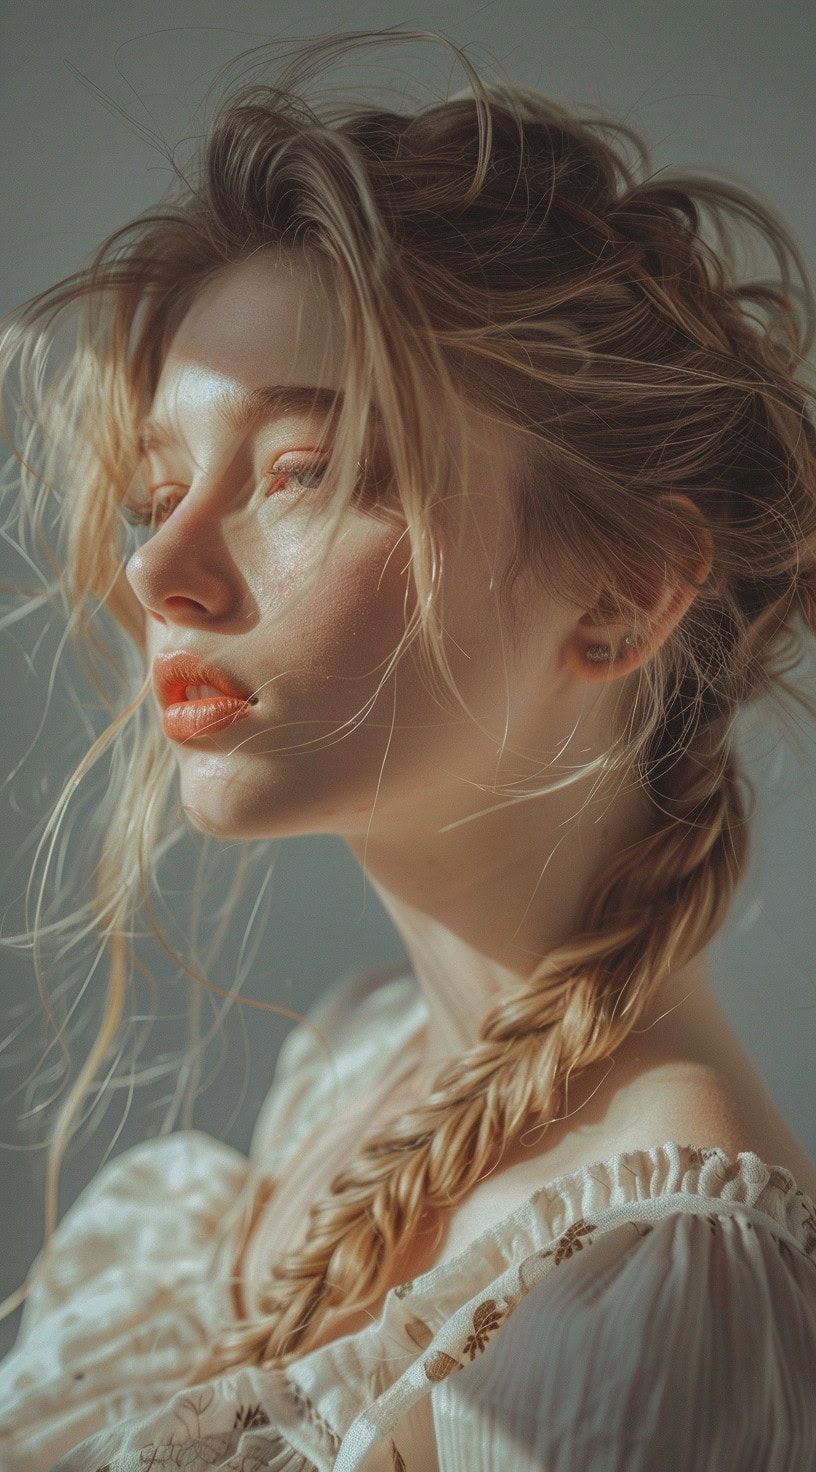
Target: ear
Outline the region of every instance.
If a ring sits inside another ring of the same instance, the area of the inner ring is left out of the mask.
[[[690,551],[688,570],[695,584],[693,589],[663,579],[655,590],[655,602],[647,611],[649,632],[640,635],[637,646],[625,644],[626,636],[632,633],[625,621],[605,619],[600,605],[582,614],[563,652],[564,662],[586,682],[603,682],[628,674],[659,648],[684,615],[711,571],[714,553],[713,538],[698,507],[685,495],[666,493],[657,499],[681,506],[697,518],[697,537]],[[600,645],[610,649],[610,658],[602,662],[594,662],[587,658],[587,649]]]

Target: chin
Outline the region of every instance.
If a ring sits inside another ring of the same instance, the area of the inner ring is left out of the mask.
[[[223,825],[218,825],[207,818],[196,809],[186,804],[182,804],[182,810],[191,826],[211,836],[225,839],[242,837],[242,833],[235,833]]]
[[[191,828],[226,842],[243,842],[272,841],[288,837],[298,837],[310,833],[326,833],[332,831],[330,824],[304,820],[302,815],[294,812],[280,813],[259,821],[256,813],[236,813],[224,816],[221,820],[207,816],[188,804],[181,804],[181,809]]]

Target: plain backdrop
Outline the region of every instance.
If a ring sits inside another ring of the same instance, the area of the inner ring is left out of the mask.
[[[184,149],[195,128],[194,115],[218,67],[251,45],[330,31],[401,24],[445,31],[491,74],[539,88],[565,103],[598,106],[645,133],[657,167],[703,165],[729,172],[775,205],[791,223],[813,271],[816,236],[813,63],[816,58],[816,12],[802,2],[635,0],[460,4],[439,0],[405,7],[392,1],[175,0],[171,7],[157,0],[7,0],[0,15],[0,187],[2,191],[0,305],[3,313],[83,264],[101,238],[159,199],[169,182],[169,167],[149,139],[157,132]],[[751,871],[713,948],[718,995],[777,1103],[811,1156],[816,1155],[813,1077],[816,1052],[816,741],[800,716],[800,750],[791,749],[759,709],[739,735],[759,797]],[[90,740],[103,727],[54,621],[32,617],[0,631],[2,743],[0,928],[9,935],[23,924],[22,898],[33,854],[26,842]],[[275,870],[272,910],[241,993],[305,1011],[334,977],[406,958],[399,938],[342,842],[327,835],[285,841]],[[0,950],[0,1000],[3,1010],[0,1056],[0,1298],[18,1286],[43,1241],[43,1150],[32,1151],[20,1125],[25,1086],[39,1055],[13,1034],[22,1001],[40,1010],[30,955]],[[236,1007],[227,1018],[223,1051],[215,1047],[194,1124],[245,1151],[289,1021]],[[439,46],[404,44],[360,59],[360,84],[404,87],[426,102],[466,85],[465,75]],[[99,1131],[69,1155],[60,1181],[61,1216],[105,1159],[157,1130],[157,1118],[121,1092]],[[166,956],[151,951],[163,1012],[172,1013],[177,997]],[[0,577],[24,575],[26,569],[4,539],[0,544]],[[239,916],[228,957],[233,967],[257,884]],[[0,1354],[12,1344],[20,1311],[0,1324]],[[812,650],[795,676],[816,690]],[[96,971],[89,1000],[101,998],[105,973]],[[172,876],[181,889],[191,880],[182,862]],[[169,1035],[158,1030],[150,1046],[160,1050]],[[128,125],[110,102],[126,110],[139,126]]]

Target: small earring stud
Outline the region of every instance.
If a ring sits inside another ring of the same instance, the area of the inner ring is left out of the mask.
[[[611,660],[611,647],[608,645],[596,645],[587,647],[586,654],[586,658],[592,662],[606,662]],[[633,647],[637,644],[635,639],[628,635],[624,639],[625,644]]]

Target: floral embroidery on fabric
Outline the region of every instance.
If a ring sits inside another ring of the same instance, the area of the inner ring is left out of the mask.
[[[271,1424],[269,1419],[259,1402],[256,1406],[238,1406],[233,1424],[234,1428],[248,1429]]]
[[[424,1361],[424,1368],[428,1379],[435,1382],[441,1381],[449,1375],[462,1367],[459,1361],[442,1351],[437,1351]]]
[[[692,1164],[701,1167],[710,1158],[719,1154],[717,1148],[703,1148],[695,1146],[689,1146],[687,1149],[689,1159]]]
[[[412,1317],[403,1325],[408,1336],[420,1349],[425,1349],[434,1337],[432,1328],[423,1320],[417,1317]]]
[[[491,1336],[498,1328],[512,1307],[519,1301],[520,1295],[516,1294],[507,1298],[504,1306],[500,1307],[495,1299],[490,1298],[477,1305],[472,1314],[473,1331],[464,1342],[463,1351],[472,1362],[476,1354],[482,1352]],[[437,1351],[423,1362],[427,1378],[433,1381],[440,1381],[462,1367],[463,1363],[444,1351]]]
[[[240,1405],[236,1410],[232,1430],[184,1437],[181,1441],[174,1439],[164,1442],[146,1444],[139,1449],[139,1466],[146,1469],[177,1467],[195,1472],[206,1467],[229,1467],[230,1472],[263,1472],[269,1465],[270,1447],[268,1443],[263,1446],[238,1448],[244,1432],[272,1424],[259,1402],[256,1406]],[[196,1401],[189,1397],[182,1404],[183,1410],[195,1417],[195,1431],[201,1432],[200,1417],[213,1401],[205,1396]],[[300,1458],[298,1465],[306,1472],[316,1472],[313,1464]],[[109,1462],[97,1468],[94,1472],[112,1472],[113,1464]],[[281,1449],[278,1440],[275,1450]]]
[[[171,1440],[158,1443],[148,1443],[139,1449],[139,1460],[142,1467],[150,1469],[160,1466],[194,1467],[213,1466],[236,1450],[238,1438],[233,1430],[202,1434],[201,1418],[211,1407],[215,1397],[214,1389],[210,1386],[197,1396],[186,1396],[173,1410],[182,1427],[182,1441],[174,1435]]]
[[[301,1388],[294,1380],[287,1378],[285,1383],[292,1399],[302,1416],[326,1438],[335,1454],[339,1449],[341,1441],[340,1437],[324,1418],[313,1403]]]
[[[738,1180],[741,1174],[742,1167],[738,1159],[728,1159],[721,1150],[713,1152],[718,1156],[722,1169],[715,1172],[717,1181],[722,1185],[726,1185],[733,1181]]]
[[[586,1244],[579,1239],[598,1229],[595,1225],[587,1222],[581,1217],[576,1220],[562,1235],[557,1241],[555,1249],[548,1250],[540,1255],[545,1258],[554,1255],[556,1265],[571,1257],[575,1251],[581,1250]]]
[[[391,1439],[391,1450],[394,1472],[406,1472],[406,1465],[393,1439]]]
[[[146,1469],[174,1466],[184,1468],[214,1467],[222,1463],[225,1457],[236,1450],[237,1439],[228,1433],[213,1433],[203,1437],[177,1442],[152,1443],[139,1449],[139,1464]],[[242,1459],[242,1472],[248,1465]]]
[[[499,1326],[506,1315],[507,1309],[499,1309],[494,1299],[489,1299],[478,1305],[473,1314],[473,1333],[465,1340],[464,1350],[472,1362],[478,1352],[482,1352],[489,1338]]]
[[[768,1175],[768,1184],[774,1188],[786,1193],[788,1192],[793,1184],[793,1179],[788,1171],[780,1168],[770,1168]]]

